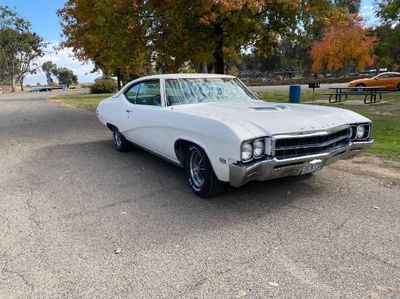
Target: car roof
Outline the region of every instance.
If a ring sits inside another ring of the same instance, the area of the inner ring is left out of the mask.
[[[380,73],[379,75],[386,74],[393,74],[400,75],[400,72],[382,72],[384,73]]]
[[[138,78],[141,80],[150,79],[169,79],[190,78],[235,78],[234,76],[221,74],[217,74],[199,73],[176,73],[172,74],[162,74],[147,76]]]

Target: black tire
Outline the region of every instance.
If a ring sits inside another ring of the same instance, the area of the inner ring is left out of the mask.
[[[113,127],[113,138],[114,144],[116,148],[119,152],[126,152],[130,150],[130,144],[125,138],[119,131],[117,127]]]
[[[355,86],[359,88],[359,89],[356,90],[358,91],[363,91],[363,88],[367,86],[366,85],[362,83],[360,83]]]
[[[397,86],[397,90],[400,91],[400,82]]]
[[[205,198],[213,197],[222,193],[225,185],[225,183],[219,180],[216,176],[213,170],[210,162],[206,154],[199,146],[195,145],[190,145],[186,151],[185,162],[185,172],[190,186],[192,190],[197,196]],[[196,171],[196,165],[198,166]]]

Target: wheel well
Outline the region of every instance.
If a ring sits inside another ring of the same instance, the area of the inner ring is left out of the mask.
[[[113,125],[109,123],[107,123],[106,127],[107,125],[107,129],[108,127],[112,132],[114,129],[114,125]]]
[[[174,146],[175,150],[175,153],[178,160],[182,166],[185,166],[185,154],[188,149],[190,145],[194,144],[195,143],[185,140],[180,139],[176,141]]]
[[[202,149],[206,156],[209,161],[211,167],[215,174],[214,164],[213,166],[211,159],[210,161],[210,157],[204,147],[200,145],[197,143],[183,139],[178,139],[175,143],[174,147],[176,156],[179,162],[182,167],[185,167],[185,155],[188,150],[189,150],[190,146],[194,145]]]

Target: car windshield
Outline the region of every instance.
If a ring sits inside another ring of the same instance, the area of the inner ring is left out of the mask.
[[[232,78],[181,78],[179,79],[170,79],[166,80],[166,91],[167,105],[171,105],[192,104],[210,102],[241,101],[252,101],[257,100],[256,96],[243,87],[239,80]]]

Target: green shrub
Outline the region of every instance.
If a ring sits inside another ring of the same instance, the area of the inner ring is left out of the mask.
[[[92,93],[96,94],[103,93],[113,93],[117,91],[117,84],[115,80],[111,79],[102,79],[97,81],[90,87],[91,94]]]

